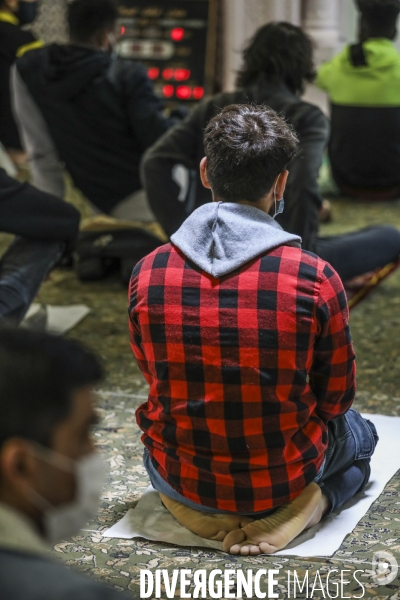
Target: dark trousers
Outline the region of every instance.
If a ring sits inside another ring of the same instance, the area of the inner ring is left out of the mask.
[[[328,423],[328,446],[323,464],[315,480],[321,488],[323,494],[330,500],[331,508],[330,512],[338,510],[349,500],[364,489],[370,479],[370,461],[379,440],[375,426],[369,421],[364,419],[357,411],[350,409],[345,415],[333,420]]]
[[[390,263],[398,260],[400,256],[400,231],[391,226],[375,226],[339,236],[317,238],[316,254],[329,263],[337,271],[343,282],[355,277],[383,267]]]
[[[24,238],[16,238],[0,260],[0,319],[15,325],[20,323],[37,293],[42,282],[50,271],[61,258],[65,248],[65,244],[61,242],[52,242],[36,241]]]

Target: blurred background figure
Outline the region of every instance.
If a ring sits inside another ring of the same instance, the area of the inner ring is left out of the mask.
[[[283,115],[294,128],[300,141],[299,153],[288,166],[289,174],[284,213],[276,219],[285,230],[301,237],[303,249],[312,251],[332,265],[344,281],[384,266],[398,259],[400,252],[400,232],[394,227],[373,227],[342,236],[318,237],[319,218],[322,202],[317,180],[329,134],[328,120],[317,106],[303,101],[300,97],[306,86],[314,77],[313,47],[310,39],[300,28],[289,23],[268,23],[258,30],[243,55],[243,65],[237,80],[238,91],[221,94],[201,103],[190,116],[162,137],[148,152],[143,161],[143,177],[150,205],[158,220],[170,236],[176,231],[191,212],[211,199],[210,192],[201,186],[197,166],[204,155],[203,132],[208,122],[225,106],[252,102],[266,105]]]
[[[52,268],[58,264],[63,256],[71,252],[78,235],[80,215],[72,205],[38,190],[26,183],[21,183],[9,176],[0,168],[0,233],[10,233],[17,236],[0,259],[0,322],[5,321],[18,325],[24,317],[44,280]]]
[[[34,22],[37,12],[38,0],[0,0],[0,141],[6,148],[14,162],[19,165],[25,161],[25,154],[23,150],[17,126],[14,119],[11,107],[10,90],[10,69],[17,58],[22,56],[28,51],[43,45],[41,41],[36,39],[32,32],[24,30],[22,26]]]
[[[393,43],[397,35],[397,22],[400,11],[400,0],[357,0],[359,15],[358,43],[346,46],[343,51],[321,67],[318,74],[317,85],[328,93],[331,104],[331,136],[329,146],[329,156],[333,177],[342,192],[348,195],[376,199],[395,198],[400,195],[400,55]]]
[[[64,180],[60,160],[64,163],[76,186],[98,211],[120,217],[148,221],[155,220],[143,194],[135,195],[140,189],[139,165],[143,152],[177,121],[163,116],[163,103],[154,93],[146,71],[141,64],[117,58],[114,52],[117,40],[116,22],[119,15],[114,0],[75,0],[68,5],[69,44],[52,44],[23,57],[18,63],[14,75],[15,110],[32,168],[33,182],[37,187],[64,198]]]
[[[51,600],[64,598],[110,600],[131,598],[71,570],[52,560],[48,551],[49,547],[76,533],[96,514],[105,478],[105,473],[102,459],[94,447],[92,429],[97,420],[92,389],[103,378],[103,370],[95,356],[76,342],[24,330],[0,329],[0,481],[0,597],[9,600],[35,599]]]

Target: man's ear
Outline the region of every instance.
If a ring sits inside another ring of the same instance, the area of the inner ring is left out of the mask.
[[[25,487],[32,482],[36,475],[37,469],[36,461],[29,451],[29,446],[25,441],[18,438],[12,438],[3,445],[0,455],[0,471],[2,479],[15,489],[20,489]]]
[[[281,200],[284,196],[288,177],[289,175],[289,171],[285,170],[280,173],[276,182],[276,196],[277,200]]]
[[[211,186],[208,180],[207,173],[207,159],[208,158],[204,157],[201,162],[200,165],[200,176],[203,186],[208,189],[211,189]]]

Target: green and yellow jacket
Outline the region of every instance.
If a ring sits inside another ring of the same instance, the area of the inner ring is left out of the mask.
[[[11,106],[10,87],[10,70],[15,60],[30,50],[42,46],[42,42],[36,39],[30,31],[26,31],[20,28],[18,19],[13,14],[6,11],[0,11],[0,140],[6,148],[21,149],[21,144],[17,127],[14,120]]]
[[[363,43],[345,47],[343,51],[321,67],[317,77],[317,85],[328,93],[331,104],[332,119],[329,152],[334,178],[345,191],[368,190],[385,193],[400,190],[400,55],[391,41],[385,38],[372,38]]]

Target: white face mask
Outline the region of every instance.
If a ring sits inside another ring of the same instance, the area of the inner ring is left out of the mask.
[[[284,206],[285,202],[283,198],[279,201],[279,208],[277,207],[277,203],[276,192],[277,182],[276,182],[274,190],[274,195],[275,209],[275,213],[273,216],[273,218],[284,212]]]
[[[28,498],[32,504],[42,511],[45,541],[53,545],[75,534],[91,520],[97,513],[100,501],[100,496],[105,483],[105,471],[103,459],[98,452],[94,452],[76,461],[62,455],[54,451],[35,444],[34,454],[57,468],[75,474],[76,491],[74,501],[55,507],[42,496],[32,489],[29,491]]]

